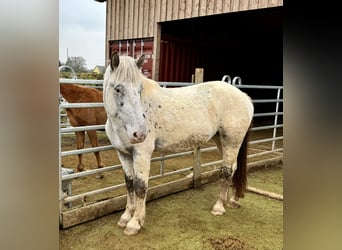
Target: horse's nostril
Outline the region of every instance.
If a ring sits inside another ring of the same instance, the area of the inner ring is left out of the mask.
[[[132,138],[134,142],[141,142],[145,140],[146,136],[144,133],[137,132],[133,132],[132,136],[133,136]]]

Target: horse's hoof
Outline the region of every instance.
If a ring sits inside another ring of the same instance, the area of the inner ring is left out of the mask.
[[[128,221],[123,220],[119,220],[119,222],[117,223],[119,227],[124,228],[125,228],[128,222]]]
[[[211,214],[213,214],[215,216],[221,216],[226,212],[224,211],[211,210]]]
[[[217,201],[213,207],[211,211],[212,214],[216,216],[217,215],[222,215],[226,212],[221,201]]]
[[[78,171],[81,172],[84,170],[84,166],[81,164],[80,163],[77,167]]]
[[[124,231],[124,234],[130,236],[135,235],[139,232],[140,228],[139,229],[135,228],[130,228],[126,227]]]
[[[240,208],[241,206],[237,201],[231,200],[226,204],[231,208]]]
[[[104,175],[102,174],[98,174],[94,177],[97,179],[103,179],[104,177]]]

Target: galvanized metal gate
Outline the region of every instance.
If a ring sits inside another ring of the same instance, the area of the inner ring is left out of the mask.
[[[95,130],[104,129],[104,125],[77,127],[72,127],[66,122],[61,122],[66,119],[63,109],[68,108],[103,107],[103,103],[68,103],[60,102],[61,117],[60,122],[60,149],[59,155],[60,159],[60,225],[65,228],[99,217],[124,208],[126,200],[126,195],[111,196],[101,200],[89,202],[87,198],[125,188],[124,182],[76,194],[73,194],[73,186],[77,178],[78,182],[82,177],[91,176],[101,173],[117,171],[121,169],[121,165],[117,164],[98,169],[92,169],[81,172],[75,172],[71,169],[63,168],[61,164],[63,157],[74,155],[81,153],[87,154],[96,151],[107,151],[111,150],[113,154],[117,154],[110,144],[93,148],[86,148],[79,150],[62,150],[62,146],[63,135],[73,133],[76,131]],[[155,199],[172,193],[199,186],[217,179],[220,165],[223,161],[219,159],[209,162],[201,163],[201,154],[217,152],[216,146],[210,146],[205,148],[194,148],[194,150],[175,154],[161,155],[152,158],[151,162],[159,162],[159,171],[149,177],[150,181],[160,179],[167,179],[164,183],[157,185],[151,185],[148,190],[148,195],[147,200]],[[261,92],[259,93],[268,92],[267,98],[253,99],[254,107],[262,112],[255,113],[254,119],[263,118],[261,125],[255,126],[251,129],[257,134],[261,131],[272,131],[265,138],[258,136],[249,142],[250,146],[250,152],[248,156],[248,167],[263,166],[267,164],[274,164],[283,160],[283,148],[282,144],[283,138],[282,130],[283,126],[282,119],[283,114],[282,107],[283,100],[282,95],[283,86],[278,86],[242,85],[240,78],[233,78],[233,84],[244,91]],[[193,156],[193,164],[189,166],[182,166],[171,171],[165,169],[164,162],[167,160],[187,156]],[[86,85],[102,89],[103,80],[92,80],[60,79],[60,83],[69,84],[75,83]],[[193,83],[173,83],[161,82],[160,85],[164,87],[187,86]],[[266,104],[271,107],[271,111],[267,110],[263,113],[263,108],[258,109],[258,105],[264,105]],[[230,82],[230,76],[224,76],[222,80]],[[175,177],[171,180],[167,180],[171,177]]]

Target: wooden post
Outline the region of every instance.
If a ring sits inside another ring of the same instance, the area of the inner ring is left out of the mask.
[[[193,174],[194,188],[199,188],[201,185],[201,172],[200,174],[201,166],[201,158],[200,147],[198,146],[199,147],[195,147],[193,153],[194,164],[193,169]]]
[[[196,85],[198,83],[202,83],[203,81],[204,69],[202,68],[196,68],[195,71],[195,81]]]
[[[155,25],[154,39],[153,44],[153,51],[152,70],[152,79],[156,81],[160,80],[159,79],[159,72],[160,54],[161,35],[161,25],[157,23]]]

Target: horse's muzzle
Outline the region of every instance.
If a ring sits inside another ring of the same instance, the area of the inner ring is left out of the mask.
[[[146,138],[146,133],[140,132],[133,132],[132,137],[130,137],[130,141],[132,144],[139,143],[143,142]]]

